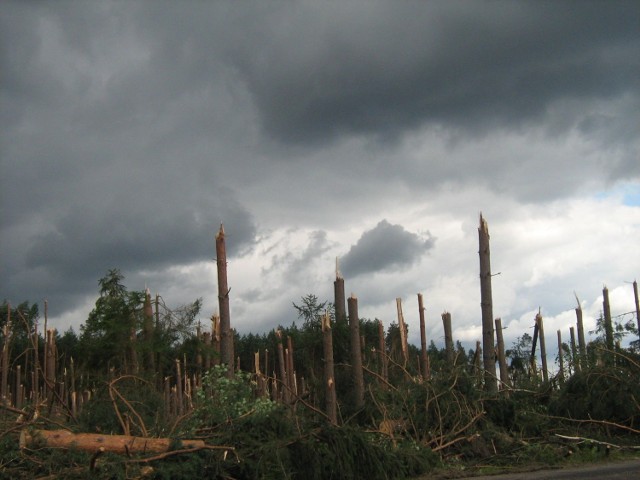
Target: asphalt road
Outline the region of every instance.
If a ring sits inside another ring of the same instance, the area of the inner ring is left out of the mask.
[[[503,474],[491,476],[464,477],[470,480],[585,480],[608,479],[621,480],[640,480],[640,460],[627,461],[604,464],[600,464],[584,467],[549,470],[542,470],[530,472],[513,474]]]

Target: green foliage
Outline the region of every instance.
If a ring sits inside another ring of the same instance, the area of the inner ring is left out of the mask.
[[[118,269],[110,269],[106,276],[99,280],[100,290],[100,295],[86,322],[81,327],[80,346],[83,361],[88,368],[105,372],[112,366],[118,368],[123,367],[127,360],[126,356],[131,340],[132,332],[135,332],[137,321],[136,317],[142,309],[144,297],[143,292],[128,292],[122,281],[124,277]]]
[[[639,371],[637,366],[625,367],[620,365],[607,367],[596,367],[578,372],[565,382],[563,387],[550,404],[550,412],[554,415],[567,417],[575,419],[585,419],[604,420],[629,426],[636,425],[640,422],[640,412],[638,408],[638,400],[640,396]]]
[[[410,475],[425,473],[437,464],[437,458],[429,449],[413,444],[403,445],[396,449],[386,442],[376,443],[372,437],[361,430],[353,428],[324,426],[305,437],[301,438],[289,447],[292,462],[291,479],[301,478],[319,480],[331,478],[374,479],[405,478]]]
[[[258,415],[267,415],[277,408],[276,404],[268,398],[257,396],[254,391],[255,385],[251,380],[251,376],[248,372],[236,371],[231,379],[227,375],[227,366],[219,365],[214,367],[203,375],[202,383],[203,387],[196,392],[196,405],[192,417],[192,424],[200,428],[231,422],[245,415],[251,414]]]

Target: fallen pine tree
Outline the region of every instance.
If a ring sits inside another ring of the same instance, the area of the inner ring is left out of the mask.
[[[203,440],[179,440],[164,438],[139,437],[124,435],[109,435],[85,433],[76,433],[66,430],[30,430],[24,429],[21,433],[19,443],[21,449],[37,446],[43,446],[57,448],[74,448],[84,451],[94,452],[102,448],[107,452],[123,454],[140,453],[163,453],[175,448],[196,449],[206,448]]]

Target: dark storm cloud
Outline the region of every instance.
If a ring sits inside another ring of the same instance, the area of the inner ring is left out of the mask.
[[[188,79],[194,71],[171,67],[139,29],[135,18],[144,2],[128,5],[105,2],[60,2],[55,5],[46,3],[8,2],[0,13],[0,67],[2,71],[0,95],[1,194],[2,297],[12,301],[51,299],[50,306],[54,315],[72,306],[85,293],[95,292],[96,281],[110,268],[118,267],[130,277],[142,270],[154,270],[214,258],[214,236],[221,221],[230,235],[228,256],[238,255],[251,246],[255,233],[253,216],[218,174],[230,159],[229,148],[212,139],[211,131],[224,136],[230,103],[224,95],[214,96],[209,90],[227,81],[221,76]]]
[[[635,2],[471,2],[344,2],[324,8],[315,3],[279,12],[280,17],[266,15],[263,28],[277,33],[251,47],[240,42],[241,53],[234,58],[254,95],[267,132],[285,142],[315,142],[351,133],[359,133],[390,136],[429,122],[480,132],[494,125],[510,127],[542,119],[551,105],[559,99],[612,98],[632,91],[637,95],[640,76],[638,25],[640,21],[640,4]],[[257,39],[267,38],[265,31],[258,31]]]
[[[414,233],[407,231],[400,225],[394,225],[383,219],[374,228],[363,233],[358,241],[340,261],[340,269],[346,278],[354,277],[362,274],[390,270],[397,270],[404,267],[409,267],[419,261],[421,256],[433,247],[435,241],[428,233],[426,239]]]
[[[571,160],[554,176],[559,192],[568,192],[565,176],[577,184],[593,177],[629,178],[640,174],[637,152],[640,5],[636,2],[358,2],[201,2],[5,1],[0,9],[0,199],[1,295],[15,302],[50,297],[50,309],[71,307],[85,292],[96,292],[96,282],[108,268],[119,267],[128,278],[213,257],[213,235],[224,221],[230,257],[252,247],[260,222],[315,229],[303,254],[286,257],[286,264],[302,278],[305,266],[328,251],[325,229],[340,229],[346,203],[360,212],[375,203],[367,195],[383,183],[423,189],[450,180],[480,184],[490,175],[507,191],[520,192],[526,182],[533,191],[553,182],[529,180],[558,159],[532,159],[527,170],[511,162],[511,151],[498,158],[490,148],[481,156],[423,156],[421,152],[396,150],[394,142],[368,142],[372,139],[397,139],[419,127],[435,125],[447,135],[481,135],[496,126],[508,131],[535,123],[557,137],[572,128],[593,141],[596,148],[619,149],[624,161],[606,155],[577,168]],[[343,271],[355,274],[410,265],[433,243],[384,221],[365,235],[343,260]],[[560,118],[549,124],[550,111]]]

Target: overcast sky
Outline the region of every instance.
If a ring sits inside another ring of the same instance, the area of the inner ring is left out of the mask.
[[[292,304],[308,293],[332,301],[336,256],[349,293],[358,296],[360,316],[389,323],[396,321],[396,297],[402,298],[411,341],[419,345],[417,293],[425,295],[428,338],[443,344],[441,313],[451,311],[455,339],[473,344],[482,337],[477,229],[480,211],[490,224],[495,316],[502,318],[507,343],[532,330],[534,314],[541,308],[550,344],[560,328],[566,340],[575,321],[576,293],[582,304],[587,329],[592,329],[602,307],[602,286],[609,287],[614,316],[634,310],[632,281],[640,276],[640,5],[638,1],[469,1],[211,2],[165,1],[2,2],[0,9],[0,249],[0,298],[15,303],[48,301],[50,324],[61,330],[84,323],[98,296],[98,281],[111,267],[120,269],[130,290],[149,288],[173,307],[203,297],[202,322],[218,310],[214,237],[222,221],[226,232],[232,324],[241,333],[262,333],[297,320]]]

